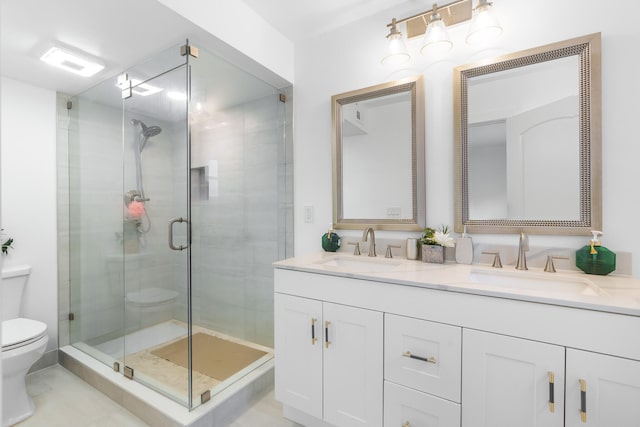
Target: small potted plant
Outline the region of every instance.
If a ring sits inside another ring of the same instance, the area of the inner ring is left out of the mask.
[[[12,245],[14,241],[14,239],[13,238],[9,238],[5,240],[4,237],[1,239],[2,243],[2,250],[1,248],[2,254],[6,255],[8,254],[8,250],[13,248]]]
[[[455,247],[454,239],[449,234],[448,226],[443,226],[438,230],[431,228],[425,228],[423,234],[419,240],[421,245],[422,259],[423,262],[438,263],[444,263],[444,247]]]

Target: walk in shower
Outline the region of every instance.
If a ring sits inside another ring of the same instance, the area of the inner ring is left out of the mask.
[[[69,176],[69,344],[124,375],[192,409],[270,360],[273,355],[273,285],[272,262],[292,255],[292,175],[288,88],[276,88],[224,60],[187,42],[161,53],[127,71],[117,79],[110,79],[71,99],[68,142]]]

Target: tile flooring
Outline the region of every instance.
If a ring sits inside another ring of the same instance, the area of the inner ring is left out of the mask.
[[[36,406],[36,413],[31,417],[16,426],[21,427],[114,427],[138,427],[149,426],[107,397],[61,366],[56,365],[51,367],[38,371],[27,376],[27,385],[29,393],[34,399]],[[273,392],[270,392],[229,425],[229,427],[293,427],[299,425],[283,418],[280,404],[273,399]]]

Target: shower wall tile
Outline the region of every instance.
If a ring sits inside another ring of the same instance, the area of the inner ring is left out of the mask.
[[[193,166],[206,165],[209,160],[217,160],[219,173],[218,178],[219,192],[218,196],[196,205],[194,212],[194,234],[198,236],[194,241],[194,264],[199,282],[194,281],[198,296],[209,303],[201,304],[200,318],[203,326],[272,346],[273,284],[271,264],[278,259],[279,226],[286,222],[279,219],[279,191],[287,188],[279,185],[280,155],[284,155],[282,112],[274,107],[278,98],[268,97],[229,109],[223,113],[232,124],[211,129],[192,130],[194,148],[192,152],[204,158],[194,158]],[[258,312],[266,312],[267,325],[256,325]],[[266,332],[263,337],[259,337],[260,332]]]

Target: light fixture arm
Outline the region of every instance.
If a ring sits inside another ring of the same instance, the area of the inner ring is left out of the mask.
[[[391,23],[387,24],[387,27],[391,27],[395,25],[401,24],[414,19],[418,18],[422,18],[426,20],[426,16],[435,14],[439,11],[445,8],[449,8],[469,0],[457,0],[444,6],[438,7],[437,3],[434,3],[431,10],[422,12],[399,20],[393,18]],[[478,8],[483,3],[487,3],[487,0],[479,0]]]
[[[477,11],[484,9],[482,8],[490,7],[494,4],[493,3],[487,0],[478,0],[478,5],[472,10]]]
[[[390,27],[390,31],[388,35],[386,37],[388,38],[393,36],[399,34],[399,32],[397,29],[397,23],[396,18],[393,18],[391,23],[386,26],[389,27]]]

